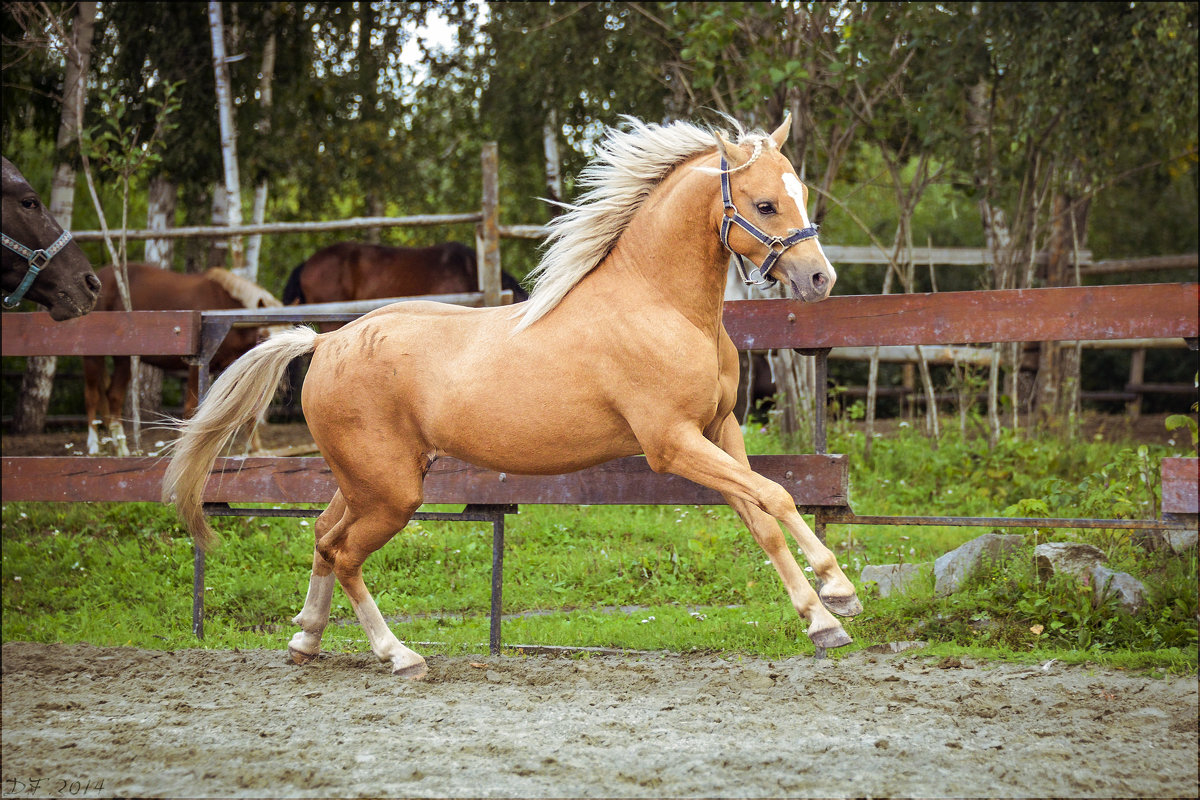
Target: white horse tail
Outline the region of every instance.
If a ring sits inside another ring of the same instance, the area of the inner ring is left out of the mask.
[[[197,545],[204,551],[216,543],[216,538],[203,512],[202,499],[206,482],[217,457],[244,426],[254,423],[269,405],[282,374],[291,360],[315,350],[317,332],[307,327],[296,327],[274,335],[239,358],[217,379],[193,416],[178,423],[180,435],[173,444],[171,457],[162,484],[163,503],[173,503]]]

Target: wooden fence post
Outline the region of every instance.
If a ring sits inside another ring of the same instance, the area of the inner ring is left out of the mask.
[[[498,178],[498,148],[496,142],[484,142],[481,156],[482,178],[482,220],[477,227],[476,240],[480,290],[483,294],[483,306],[500,306],[501,278],[499,239]]]

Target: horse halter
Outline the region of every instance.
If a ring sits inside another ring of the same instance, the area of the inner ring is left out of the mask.
[[[748,286],[774,286],[778,281],[769,274],[779,257],[791,247],[805,240],[817,237],[819,226],[814,224],[802,229],[792,229],[787,237],[770,236],[741,215],[733,204],[729,177],[730,173],[726,159],[722,156],[720,165],[722,197],[725,212],[732,210],[732,215],[727,213],[723,216],[720,232],[720,241],[735,257],[735,265],[743,283]],[[728,237],[733,224],[736,224],[769,248],[768,254],[760,266],[754,267],[747,278],[744,262],[747,258],[734,250],[729,242]]]
[[[0,233],[0,242],[6,248],[24,258],[28,264],[28,268],[21,282],[13,294],[2,298],[3,306],[10,309],[16,308],[19,304],[39,273],[48,263],[57,254],[71,241],[72,237],[69,231],[64,231],[55,242],[47,248],[35,250],[19,243],[6,234]]]

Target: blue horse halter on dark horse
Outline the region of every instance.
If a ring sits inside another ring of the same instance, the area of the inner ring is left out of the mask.
[[[720,167],[723,205],[726,211],[732,210],[733,214],[725,214],[722,221],[720,233],[721,242],[735,257],[735,265],[744,284],[759,286],[765,285],[774,286],[778,281],[770,276],[770,272],[778,258],[791,247],[805,240],[818,237],[818,226],[814,225],[801,229],[792,229],[786,238],[770,236],[741,215],[732,201],[727,160],[722,156]],[[753,268],[747,278],[743,255],[733,250],[729,243],[728,238],[732,224],[736,224],[745,230],[771,250],[761,265]]]
[[[35,250],[19,243],[6,234],[0,233],[0,242],[6,248],[17,254],[26,260],[28,264],[28,269],[21,282],[14,293],[3,298],[3,307],[11,309],[17,307],[39,273],[53,257],[59,253],[72,239],[70,231],[64,231],[49,248]]]

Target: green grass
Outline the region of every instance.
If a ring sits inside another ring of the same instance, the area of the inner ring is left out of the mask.
[[[740,653],[782,658],[812,651],[773,569],[732,512],[725,507],[525,507],[508,521],[505,578],[505,643]],[[1175,672],[1196,670],[1197,556],[1145,550],[1125,531],[1046,531],[1030,534],[1028,552],[995,567],[950,598],[934,596],[931,583],[905,597],[879,598],[871,586],[861,587],[867,611],[846,624],[857,648],[895,640],[927,640],[931,656],[971,653],[993,658],[1098,662],[1121,667]],[[174,649],[198,646],[191,632],[192,548],[170,509],[155,504],[6,504],[3,509],[3,639]],[[1148,517],[1156,515],[1155,466],[1168,449],[1107,442],[1069,443],[1054,439],[1009,435],[991,452],[984,443],[947,432],[936,448],[910,428],[876,440],[870,463],[862,459],[862,435],[840,426],[832,432],[830,450],[851,455],[852,506],[861,514],[1039,515]],[[366,563],[366,582],[402,640],[438,643],[421,647],[423,652],[481,653],[487,640],[492,535],[488,523],[413,523]],[[214,521],[225,543],[208,556],[206,580],[206,648],[282,648],[294,630],[290,620],[304,600],[312,549],[312,522],[249,517]],[[1032,568],[1032,546],[1046,539],[1087,541],[1105,550],[1110,566],[1138,576],[1149,588],[1147,608],[1134,618],[1109,603],[1093,609],[1090,592],[1060,578],[1040,584]],[[853,581],[866,563],[929,562],[987,529],[830,526],[829,543]],[[362,651],[367,643],[344,596],[336,591],[326,649]],[[764,432],[752,431],[747,437],[751,452],[780,452],[789,448]]]

